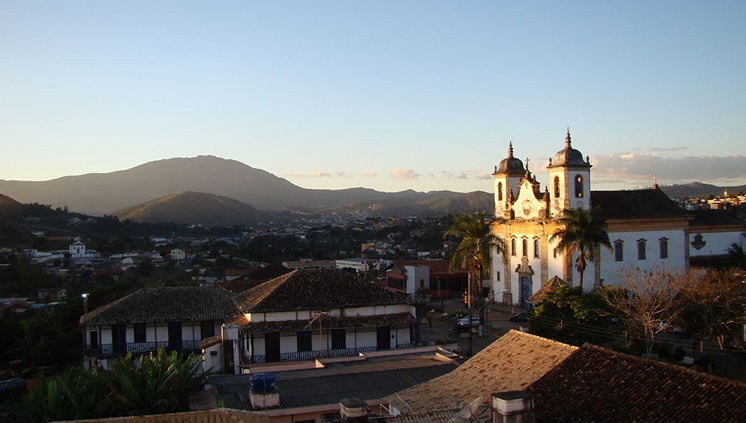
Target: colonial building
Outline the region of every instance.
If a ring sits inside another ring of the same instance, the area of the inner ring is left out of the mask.
[[[689,265],[691,255],[723,256],[730,244],[743,242],[744,222],[729,221],[727,225],[692,223],[694,217],[679,207],[655,185],[650,189],[610,191],[591,191],[591,164],[589,158],[573,147],[568,129],[564,149],[557,152],[547,167],[550,182],[542,190],[537,179],[526,164],[514,156],[512,142],[508,150],[508,157],[502,160],[493,173],[496,221],[492,231],[505,241],[506,249],[504,256],[494,253],[490,286],[492,299],[511,304],[526,304],[527,300],[541,288],[542,284],[556,276],[561,278],[570,286],[578,286],[580,276],[573,264],[578,255],[571,252],[562,255],[557,249],[557,241],[550,242],[549,238],[561,227],[558,221],[565,209],[598,207],[607,219],[608,233],[613,249],[602,248],[596,252],[594,261],[589,263],[583,277],[584,289],[588,290],[595,286],[617,283],[622,272],[632,269],[645,271],[657,266],[681,271]]]
[[[221,287],[167,287],[143,289],[83,315],[80,321],[85,333],[85,367],[109,367],[116,358],[127,353],[140,354],[151,352],[159,347],[184,352],[200,351],[204,353],[204,371],[235,373],[248,371],[251,366],[265,363],[306,361],[322,357],[357,356],[361,353],[413,347],[416,342],[416,310],[406,296],[364,281],[347,271],[336,269],[294,270],[276,278],[258,284],[237,294]]]

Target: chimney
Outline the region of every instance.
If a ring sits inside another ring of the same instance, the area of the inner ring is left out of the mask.
[[[348,398],[340,400],[340,418],[342,422],[354,423],[363,422],[368,422],[367,413],[367,403],[361,399],[357,398]]]
[[[508,391],[497,393],[492,395],[492,423],[535,423],[535,419],[533,399],[532,395],[530,391]]]

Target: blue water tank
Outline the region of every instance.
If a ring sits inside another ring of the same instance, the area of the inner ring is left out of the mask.
[[[272,392],[275,388],[275,375],[268,373],[260,373],[251,376],[251,387],[253,392],[258,393],[265,393]]]

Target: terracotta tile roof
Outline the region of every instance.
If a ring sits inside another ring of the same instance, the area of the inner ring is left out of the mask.
[[[234,297],[234,301],[244,313],[272,312],[292,310],[324,310],[339,308],[403,304],[407,303],[406,296],[394,293],[368,282],[362,280],[349,272],[338,269],[299,269],[278,277],[246,291]]]
[[[562,286],[567,286],[565,281],[556,275],[550,279],[543,284],[542,284],[541,288],[528,299],[528,302],[536,304],[541,302],[546,294],[553,289]]]
[[[145,288],[94,310],[82,316],[80,320],[80,325],[104,325],[124,323],[139,323],[185,321],[221,320],[235,312],[236,308],[231,299],[232,293],[220,287],[162,287],[158,288]]]
[[[600,207],[607,219],[655,218],[685,218],[685,212],[662,191],[659,189],[642,189],[638,190],[598,191],[591,191],[591,202],[594,207]]]
[[[586,344],[568,358],[531,385],[535,406],[537,422],[661,422],[734,422],[746,420],[746,384],[721,378],[653,360],[626,355]]]
[[[402,411],[410,410],[414,413],[422,413],[438,410],[447,410],[468,404],[480,395],[488,404],[492,393],[524,389],[541,377],[576,351],[576,347],[517,331],[511,330],[450,373],[386,398],[392,404]]]
[[[222,408],[217,409],[154,415],[121,417],[101,419],[75,420],[79,423],[90,423],[94,422],[107,423],[132,423],[136,422],[151,423],[269,423],[272,421],[266,413],[231,409]]]
[[[270,265],[264,267],[252,269],[251,272],[247,273],[240,277],[234,280],[220,283],[218,285],[234,293],[241,293],[271,279],[275,278],[290,272],[292,270],[280,265]]]
[[[407,326],[415,322],[415,317],[408,313],[399,313],[394,314],[367,316],[344,316],[340,317],[332,316],[323,316],[321,319],[321,326],[326,330],[333,328],[343,328],[347,329],[364,328],[372,328],[386,326],[398,327]],[[242,334],[257,333],[261,334],[270,332],[289,333],[294,333],[305,330],[318,330],[319,324],[317,319],[313,324],[311,320],[290,320],[288,321],[254,322],[248,322],[242,325],[239,330]]]

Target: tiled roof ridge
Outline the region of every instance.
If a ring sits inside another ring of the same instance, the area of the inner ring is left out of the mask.
[[[226,307],[235,308],[230,301],[231,292],[224,288],[217,286],[167,286],[142,288],[130,294],[102,306],[80,317],[80,324],[107,324],[124,322],[139,323],[154,319],[154,316],[168,309],[167,313],[179,314],[183,308],[190,305],[198,304],[200,308],[196,309],[197,317],[204,314],[204,307],[220,307],[223,318],[229,311]],[[178,301],[190,297],[197,297],[201,300],[174,303],[173,297],[167,304],[154,308],[152,303],[155,298],[161,300],[176,293]],[[210,309],[211,319],[219,318],[213,313],[215,309]],[[140,311],[148,306],[144,304],[151,304],[149,308],[144,313]],[[128,307],[130,302],[136,303],[136,307]],[[170,319],[162,320],[160,317],[155,317],[155,321],[165,321]],[[136,315],[140,318],[132,318]]]
[[[82,325],[89,320],[97,316],[118,304],[124,301],[137,294],[141,291],[148,288],[142,288],[138,290],[118,299],[108,303],[93,310],[81,316],[81,317],[78,323]]]
[[[255,312],[268,312],[285,311],[289,309],[299,309],[303,310],[387,305],[406,304],[406,296],[397,294],[368,282],[364,281],[357,276],[341,269],[298,269],[266,282],[235,296],[233,300],[244,313]]]
[[[558,341],[552,339],[546,338],[536,335],[514,329],[510,329],[506,334],[507,335],[511,334],[514,335],[523,336],[528,338],[532,338],[537,341],[551,344],[554,346],[576,351],[581,347],[575,346]]]
[[[699,371],[673,363],[666,362],[650,358],[632,355],[612,350],[588,343],[584,343],[581,347],[575,347],[578,348],[585,349],[626,359],[654,365],[689,374],[695,376],[704,377],[708,379],[712,379],[727,384],[731,384],[740,388],[746,388],[746,382],[731,379],[704,372]]]

